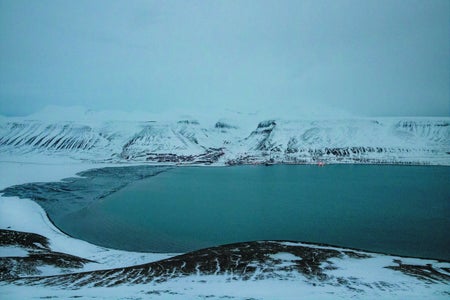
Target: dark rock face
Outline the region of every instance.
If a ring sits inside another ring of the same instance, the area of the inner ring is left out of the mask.
[[[151,153],[153,152],[142,153],[138,156],[129,157],[125,156],[124,158],[128,160],[133,160],[137,159],[141,160],[143,159],[148,162],[162,163],[189,164],[202,164],[209,165],[217,162],[221,156],[225,154],[223,148],[209,148],[204,151],[206,152],[196,155],[184,155],[169,153]]]
[[[257,157],[253,155],[246,154],[244,155],[238,156],[238,157],[234,159],[230,159],[225,162],[226,165],[231,166],[237,165],[254,164],[261,164],[261,158]]]
[[[293,137],[291,138],[290,138],[288,143],[287,146],[286,150],[286,154],[292,154],[298,152],[299,152],[298,146],[298,142],[297,138]]]
[[[267,121],[263,121],[259,123],[257,127],[258,129],[262,128],[266,128],[276,126],[277,124],[275,120],[265,120]]]
[[[45,237],[37,234],[10,230],[6,230],[0,229],[0,246],[16,246],[28,249],[37,250],[45,249],[46,250],[50,250],[48,239]]]
[[[423,281],[430,283],[439,282],[450,283],[449,269],[442,270],[448,273],[447,274],[436,269],[430,264],[423,265],[403,264],[401,260],[394,260],[393,262],[399,264],[396,266],[387,266],[386,268],[401,272],[407,275],[415,277]]]
[[[263,121],[259,123],[257,127],[245,140],[251,142],[250,150],[263,151],[270,151],[276,148],[276,144],[272,140],[272,136],[273,132],[276,127],[277,123],[273,120],[266,120],[268,121]]]
[[[82,268],[87,263],[92,261],[68,254],[52,251],[47,238],[38,234],[8,230],[4,230],[0,229],[0,247],[10,246],[14,246],[26,251],[29,255],[22,257],[0,257],[0,280],[6,280],[14,278],[33,275],[34,276],[41,274],[38,267],[49,266],[61,269],[69,269]]]
[[[236,129],[239,127],[220,121],[216,122],[216,123],[214,127],[218,129]]]
[[[338,148],[326,148],[322,151],[327,155],[332,155],[338,157],[348,157],[354,154],[376,153],[380,153],[387,152],[389,151],[385,148],[377,147],[342,147]]]
[[[176,123],[180,124],[195,125],[199,125],[199,122],[196,120],[181,120]]]
[[[431,123],[427,121],[399,121],[396,126],[398,128],[402,128],[415,129],[422,128],[441,127],[449,127],[450,123],[445,121],[442,121]]]

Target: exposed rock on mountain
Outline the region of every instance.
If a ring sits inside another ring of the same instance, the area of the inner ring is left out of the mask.
[[[19,154],[24,157],[35,155],[56,155],[92,161],[131,161],[177,163],[212,164],[279,163],[313,163],[317,162],[338,163],[389,163],[412,164],[450,164],[450,118],[418,118],[408,119],[388,118],[368,119],[315,120],[301,120],[291,121],[274,119],[261,121],[253,130],[247,131],[237,124],[221,120],[211,124],[202,123],[196,120],[189,119],[170,122],[142,121],[102,121],[86,124],[82,122],[62,122],[50,123],[43,121],[16,120],[4,118],[0,126],[0,154]]]

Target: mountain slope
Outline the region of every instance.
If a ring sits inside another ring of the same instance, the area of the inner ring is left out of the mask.
[[[171,121],[131,121],[103,120],[59,121],[28,120],[24,118],[1,118],[0,123],[0,153],[24,156],[36,155],[59,156],[94,161],[112,161],[116,162],[131,161],[210,164],[281,163],[313,163],[317,162],[338,163],[382,163],[433,164],[450,165],[450,118],[398,118],[315,120],[293,120],[271,119],[256,122],[251,130],[243,121],[226,121],[219,119],[215,122],[200,122],[195,119],[186,119]]]

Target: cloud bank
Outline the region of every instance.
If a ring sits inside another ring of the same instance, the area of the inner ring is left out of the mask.
[[[139,110],[160,113],[175,110],[180,111],[229,109],[247,111],[293,111],[302,114],[339,111],[365,116],[426,115],[450,116],[450,2],[446,1],[156,1],[20,1],[0,1],[0,113],[8,115],[28,114],[49,105],[80,105],[91,109]]]

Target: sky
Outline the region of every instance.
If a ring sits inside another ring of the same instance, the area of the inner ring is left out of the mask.
[[[373,0],[246,1],[117,1],[113,0],[41,1],[0,0],[0,114],[13,116],[30,114],[49,105],[80,106],[96,110],[148,111],[154,113],[166,113],[170,111],[222,109],[245,111],[284,110],[301,115],[316,111],[343,112],[361,116],[450,116],[450,1],[444,0]]]

